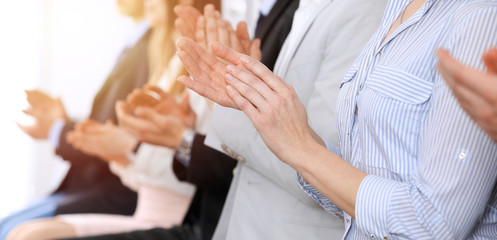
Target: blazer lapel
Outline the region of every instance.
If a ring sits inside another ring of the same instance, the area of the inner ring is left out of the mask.
[[[275,73],[280,76],[284,76],[288,69],[290,63],[298,47],[307,33],[307,32],[312,25],[314,21],[321,11],[329,4],[334,0],[301,0],[299,7],[295,13],[292,28],[284,44],[276,62],[274,70]]]
[[[273,25],[280,17],[280,16],[292,1],[299,1],[297,0],[277,0],[277,1],[269,13],[264,19],[262,22],[260,29],[257,29],[256,36],[259,37],[264,43],[264,39]]]

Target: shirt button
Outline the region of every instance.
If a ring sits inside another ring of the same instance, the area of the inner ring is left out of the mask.
[[[459,159],[462,160],[465,158],[466,158],[466,153],[462,152],[459,154]]]
[[[374,236],[374,234],[370,234],[370,238],[372,239],[376,238]]]
[[[350,221],[349,219],[346,219],[346,222],[347,224],[351,222]]]

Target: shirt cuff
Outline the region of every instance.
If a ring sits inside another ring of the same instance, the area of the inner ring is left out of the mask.
[[[303,177],[299,174],[297,172],[297,180],[299,184],[305,192],[328,212],[337,216],[343,219],[343,211],[336,205],[327,198],[312,185],[306,182]]]
[[[394,181],[385,178],[372,175],[367,175],[360,184],[356,201],[355,216],[356,214],[356,221],[358,228],[371,236],[375,236],[382,239],[384,236],[388,236],[389,228],[388,220],[392,196],[398,187],[398,183]]]
[[[192,129],[187,129],[184,133],[183,132],[182,141],[180,145],[176,151],[174,155],[175,160],[176,159],[186,167],[189,167],[191,158],[191,151],[194,139],[196,134],[194,130]]]
[[[67,122],[63,119],[62,118],[55,120],[50,129],[48,137],[49,142],[56,148],[59,146],[60,136],[63,129],[66,123]]]

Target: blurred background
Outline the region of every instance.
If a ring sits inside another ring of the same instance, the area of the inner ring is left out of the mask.
[[[88,114],[94,97],[124,46],[126,38],[133,25],[131,21],[118,14],[114,0],[16,0],[14,1],[3,1],[0,10],[0,80],[2,84],[0,92],[0,189],[2,196],[0,207],[0,217],[53,190],[58,184],[67,169],[65,163],[56,157],[50,144],[46,141],[34,141],[17,128],[15,122],[30,123],[31,119],[20,112],[27,107],[24,89],[39,88],[55,96],[60,96],[70,116],[76,119],[85,118]]]

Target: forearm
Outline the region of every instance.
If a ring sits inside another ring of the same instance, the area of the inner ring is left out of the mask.
[[[292,159],[288,159],[287,163],[299,173],[308,183],[313,185],[317,189],[327,198],[337,205],[341,209],[349,214],[350,216],[355,217],[355,209],[357,194],[361,183],[367,174],[361,171],[328,150],[317,142],[313,142],[308,144],[300,150],[297,150],[292,153]]]

